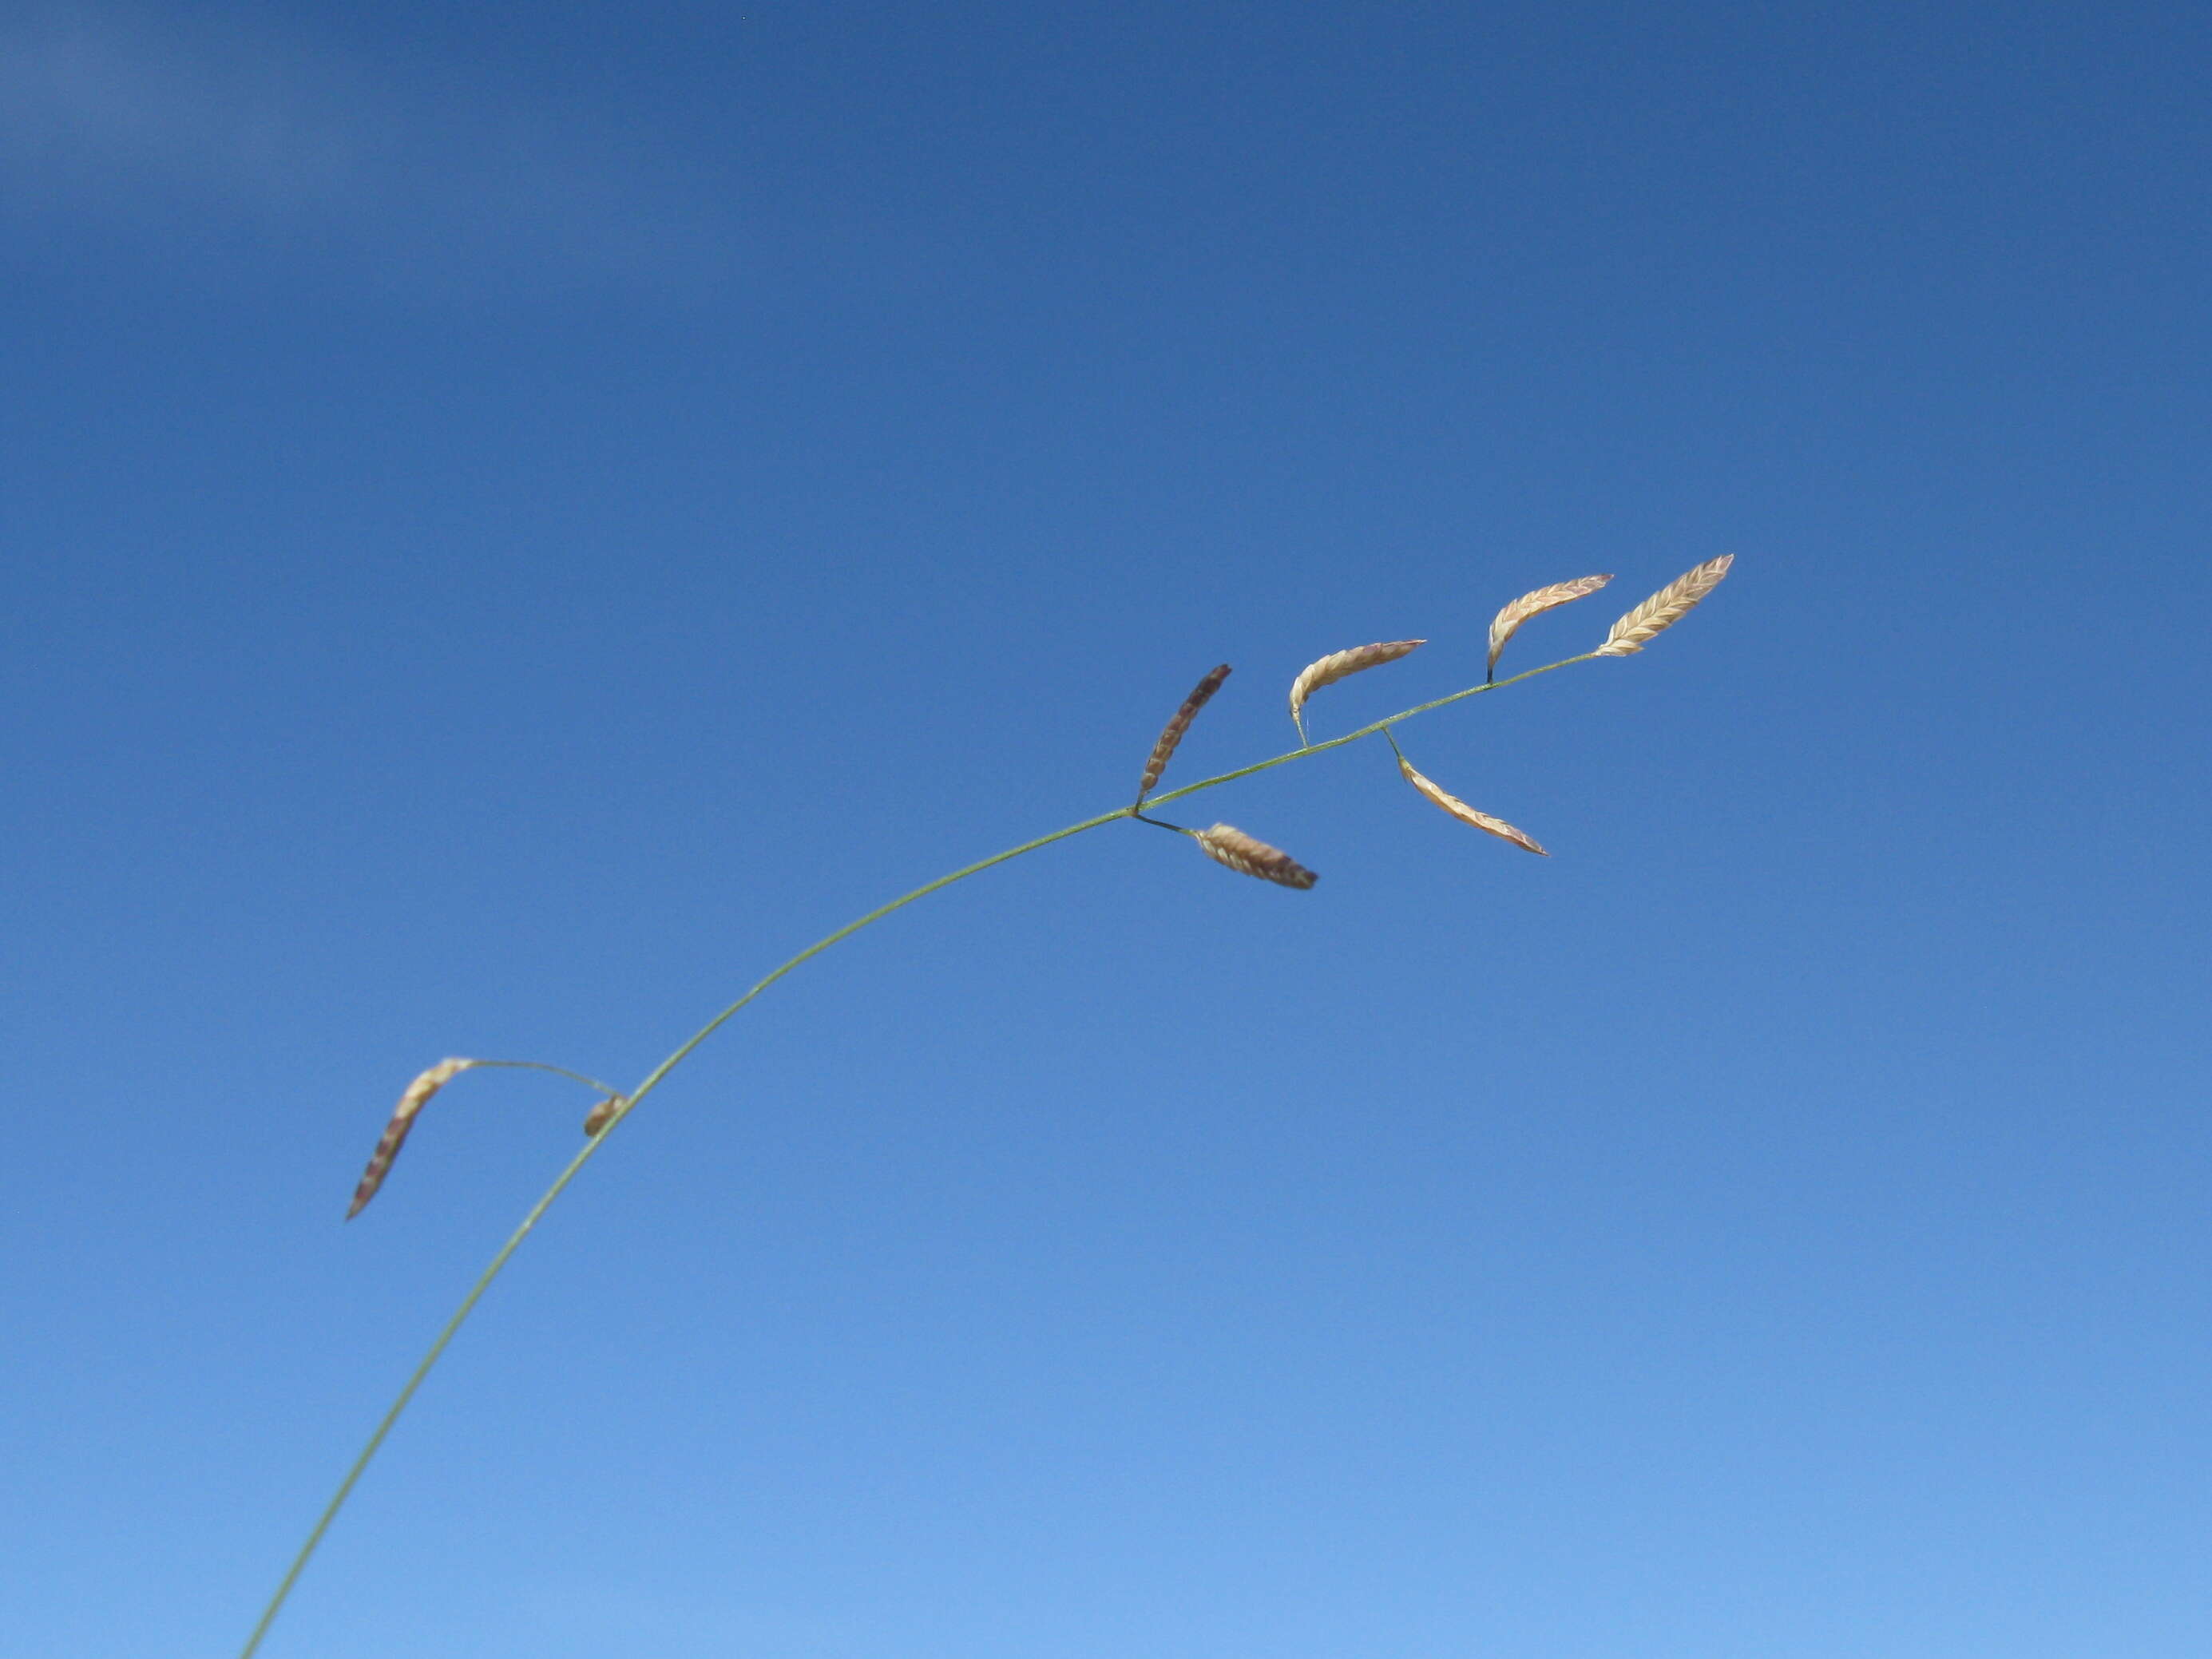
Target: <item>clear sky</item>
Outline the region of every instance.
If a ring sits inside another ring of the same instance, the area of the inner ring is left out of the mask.
[[[443,1054],[535,1057],[630,1084],[759,972],[867,908],[963,862],[1123,803],[1161,720],[1212,664],[1237,666],[1169,775],[1185,782],[1287,748],[1286,684],[1325,651],[1418,635],[1425,649],[1315,697],[1321,736],[1478,680],[1490,613],[1539,583],[1617,571],[1613,589],[1528,625],[1508,665],[1568,655],[1682,569],[1732,552],[1730,580],[1641,657],[1583,665],[1409,724],[1415,763],[1551,848],[1542,860],[1449,822],[1363,742],[1191,800],[1320,871],[1310,893],[1242,879],[1160,832],[1116,823],[936,896],[803,969],[731,1024],[629,1122],[520,1255],[368,1476],[264,1651],[307,1659],[1100,1659],[1497,1655],[1531,1659],[2156,1659],[2212,1652],[2212,1133],[2205,1109],[2212,11],[2200,5],[1003,4],[45,5],[0,9],[0,1023],[11,1094],[0,1188],[0,1549],[10,1650],[82,1659],[234,1652],[316,1510],[459,1293],[574,1149],[589,1091],[520,1073],[465,1076],[434,1102],[375,1206],[338,1219],[400,1086]]]

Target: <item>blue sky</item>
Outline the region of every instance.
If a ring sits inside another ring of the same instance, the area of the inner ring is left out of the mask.
[[[4,1173],[0,1544],[23,1650],[88,1656],[234,1652],[328,1491],[452,1304],[579,1140],[587,1091],[518,1073],[465,1076],[432,1104],[382,1197],[340,1225],[358,1169],[406,1079],[446,1054],[536,1057],[630,1083],[761,971],[857,914],[956,865],[1123,802],[1160,722],[1208,665],[1237,665],[1169,775],[1185,782],[1287,748],[1284,689],[1325,651],[1419,635],[1425,650],[1316,696],[1320,736],[1478,680],[1489,615],[1527,587],[1601,570],[1615,586],[1523,630],[1510,666],[1588,649],[1620,611],[1696,562],[1735,554],[1728,584],[1639,658],[1583,665],[1406,726],[1416,764],[1552,848],[1541,861],[1449,822],[1364,743],[1194,799],[1322,872],[1310,894],[1239,879],[1158,831],[1115,823],[934,896],[800,971],[730,1025],[635,1115],[525,1249],[373,1468],[270,1640],[270,1656],[2198,1656],[2212,1643],[2205,817],[2209,18],[2196,7],[560,5],[526,8],[26,5],[0,21],[0,1012],[15,1098]]]

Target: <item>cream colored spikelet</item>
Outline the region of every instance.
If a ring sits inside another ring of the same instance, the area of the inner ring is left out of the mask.
[[[1524,623],[1540,614],[1600,590],[1613,579],[1610,574],[1591,575],[1547,586],[1517,598],[1499,611],[1490,626],[1486,674],[1492,673],[1505,645]]]
[[[1289,712],[1304,736],[1302,709],[1307,699],[1315,691],[1359,672],[1401,659],[1426,642],[1423,639],[1373,643],[1331,653],[1309,665],[1295,678],[1288,697]]]
[[[1605,642],[1593,654],[1619,656],[1639,652],[1650,639],[1680,620],[1707,596],[1727,574],[1734,556],[1727,554],[1691,569],[1616,621]]]
[[[1397,761],[1407,781],[1421,794],[1457,820],[1543,856],[1550,856],[1534,839],[1509,823],[1474,808],[1443,788],[1411,765],[1401,755]]]

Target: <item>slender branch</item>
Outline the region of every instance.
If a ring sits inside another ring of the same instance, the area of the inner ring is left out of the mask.
[[[533,1069],[567,1078],[581,1083],[611,1097],[620,1093],[617,1090],[597,1079],[564,1067],[538,1061],[500,1060],[474,1060],[470,1062],[471,1069],[506,1068],[517,1069]]]
[[[1127,806],[1082,821],[1014,847],[938,878],[851,921],[785,961],[714,1016],[651,1072],[588,1143],[569,1161],[517,1226],[449,1317],[388,1408],[316,1522],[241,1650],[240,1659],[252,1659],[303,1571],[357,1484],[418,1390],[470,1316],[528,1235],[625,1118],[679,1065],[741,1009],[801,964],[914,902],[1010,860],[1118,820],[1139,817],[1138,806]],[[1307,744],[1267,760],[1151,797],[1143,805],[1156,806],[1355,742],[1424,713],[1595,658],[1591,652],[1466,689],[1389,716],[1336,738]],[[617,1098],[618,1092],[580,1074],[532,1062],[492,1062],[551,1071],[584,1081]]]

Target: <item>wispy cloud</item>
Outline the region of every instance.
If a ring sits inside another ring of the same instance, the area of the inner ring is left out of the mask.
[[[404,73],[305,40],[246,32],[206,18],[69,4],[0,21],[0,189],[14,214],[58,223],[95,222],[205,251],[246,241],[260,252],[333,251],[384,280],[684,281],[720,274],[731,260],[734,231],[708,167],[549,111],[501,103],[473,90],[461,76]]]

